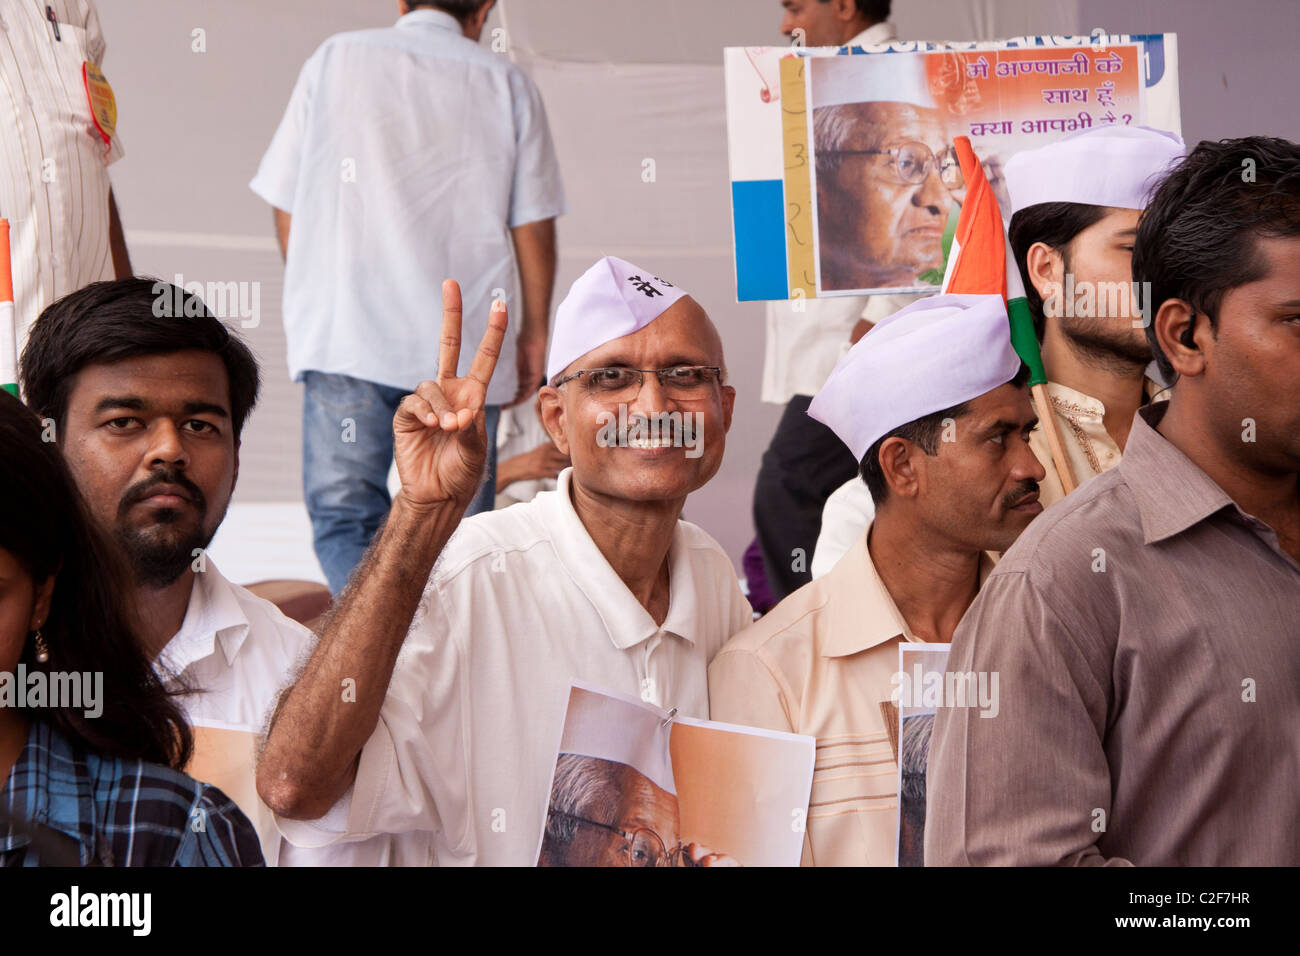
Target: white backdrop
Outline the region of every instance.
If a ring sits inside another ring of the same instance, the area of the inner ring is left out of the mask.
[[[690,291],[711,314],[723,334],[731,377],[740,394],[721,474],[687,503],[687,516],[716,535],[736,561],[753,534],[749,505],[758,463],[780,411],[758,401],[763,342],[762,304],[736,304],[732,263],[720,48],[781,43],[779,0],[501,0],[487,27],[505,29],[511,55],[532,74],[543,92],[565,177],[571,212],[560,221],[560,264],[555,301],[593,260],[609,252],[642,264]],[[272,238],[269,210],[247,188],[302,63],[325,37],[338,31],[392,23],[397,3],[377,0],[98,0],[108,46],[105,69],[117,93],[125,158],[112,172],[136,271],[172,279],[261,282],[261,323],[245,333],[263,361],[265,396],[246,429],[236,503],[300,503],[300,387],[288,383],[280,318],[280,259]],[[894,21],[905,39],[992,39],[1029,33],[1170,32],[1179,33],[1184,131],[1189,141],[1264,132],[1300,140],[1300,121],[1285,70],[1300,24],[1300,4],[1290,0],[944,0],[894,0]],[[219,564],[243,581],[265,576],[268,566],[248,560],[268,550],[256,537],[284,524],[285,508],[244,511],[214,549]],[[287,509],[292,546],[280,561],[299,576],[314,572],[300,510]],[[655,160],[655,182],[641,180],[644,159]],[[207,52],[193,53],[195,30],[202,30]]]

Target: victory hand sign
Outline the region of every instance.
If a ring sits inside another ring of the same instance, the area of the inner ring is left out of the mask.
[[[457,378],[461,344],[462,304],[459,284],[449,278],[442,285],[443,311],[437,380],[421,382],[401,403],[394,419],[395,459],[402,487],[399,493],[405,504],[418,512],[455,503],[467,507],[478,489],[487,454],[484,415],[487,388],[497,362],[508,324],[505,302],[494,301],[485,333],[466,377]]]

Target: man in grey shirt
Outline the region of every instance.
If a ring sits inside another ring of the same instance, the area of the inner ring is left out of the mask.
[[[999,672],[1001,696],[996,718],[960,706],[939,709],[930,756],[925,857],[928,864],[1300,865],[1300,314],[1300,146],[1280,139],[1253,137],[1199,145],[1160,187],[1141,219],[1133,256],[1133,278],[1150,284],[1147,336],[1162,373],[1175,383],[1170,400],[1138,411],[1122,462],[1040,516],[1006,554],[954,634],[948,672]]]

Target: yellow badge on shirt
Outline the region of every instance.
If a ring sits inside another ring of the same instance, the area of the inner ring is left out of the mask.
[[[86,60],[83,64],[84,83],[94,123],[105,144],[109,144],[114,133],[117,115],[114,93],[103,73],[94,63]]]

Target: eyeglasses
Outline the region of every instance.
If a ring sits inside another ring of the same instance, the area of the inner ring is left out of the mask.
[[[625,831],[613,825],[591,820],[559,809],[550,804],[549,812],[583,823],[610,831],[624,838],[627,842],[619,852],[620,865],[631,867],[676,867],[682,865],[680,860],[684,853],[684,845],[679,842],[672,851],[667,850],[661,837],[654,831],[648,828],[637,828],[630,831]]]
[[[955,148],[948,146],[941,150],[937,156],[928,146],[919,142],[907,142],[896,147],[880,150],[833,150],[827,151],[842,155],[887,155],[891,157],[891,167],[902,182],[911,185],[922,184],[932,169],[937,168],[942,183],[952,191],[964,187],[964,180]]]
[[[721,377],[721,368],[711,366],[679,365],[661,369],[639,369],[624,367],[612,367],[578,370],[556,381],[553,387],[558,387],[576,378],[584,378],[588,394],[611,398],[630,397],[638,392],[643,384],[645,374],[655,374],[661,389],[674,398],[689,399],[702,397]]]

